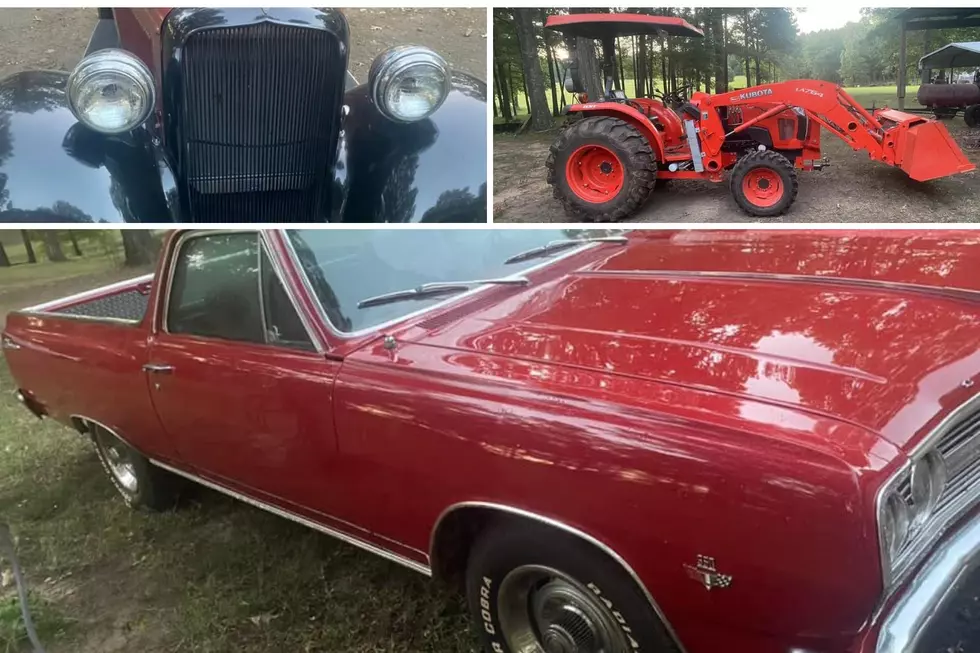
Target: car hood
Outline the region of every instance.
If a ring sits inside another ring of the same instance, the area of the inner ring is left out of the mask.
[[[631,234],[628,245],[600,245],[557,265],[567,268],[524,289],[492,289],[496,301],[479,303],[462,317],[429,332],[422,340],[428,344],[631,376],[759,401],[836,419],[874,431],[899,447],[908,447],[914,438],[980,389],[980,234],[973,232],[870,232],[846,235],[830,232],[694,232]]]

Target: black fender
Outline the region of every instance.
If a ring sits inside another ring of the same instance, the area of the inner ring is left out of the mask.
[[[0,80],[0,223],[51,222],[158,223],[181,222],[178,186],[159,137],[150,122],[126,134],[111,136],[97,133],[78,123],[69,108],[66,95],[67,72],[28,71]],[[335,175],[337,203],[323,221],[360,222],[487,222],[486,82],[456,72],[448,99],[431,117],[415,123],[401,124],[387,119],[375,108],[366,85],[355,87],[344,95],[347,112]]]
[[[67,73],[52,71],[29,71],[19,73],[0,81],[0,222],[170,222],[178,220],[176,204],[177,194],[172,175],[157,141],[145,126],[118,137],[95,133],[77,122],[68,106],[66,95]]]
[[[413,123],[397,123],[383,116],[373,102],[367,84],[346,92],[345,103],[349,111],[344,121],[336,179],[346,190],[335,213],[342,222],[487,222],[487,89],[485,81],[457,71],[452,76],[452,88],[445,102],[429,118]]]

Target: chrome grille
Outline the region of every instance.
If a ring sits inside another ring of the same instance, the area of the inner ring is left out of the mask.
[[[894,577],[904,576],[927,549],[939,539],[968,511],[980,501],[980,394],[950,415],[916,450],[922,452],[934,449],[941,453],[946,464],[948,473],[947,485],[931,515],[910,538],[904,549],[893,563]],[[896,489],[907,503],[912,504],[911,482],[906,475]]]
[[[182,166],[193,220],[211,222],[240,222],[256,220],[266,222],[312,221],[328,210],[333,165],[339,136],[340,112],[346,69],[341,42],[330,31],[271,23],[202,30],[188,37],[181,62],[182,95],[181,112]]]

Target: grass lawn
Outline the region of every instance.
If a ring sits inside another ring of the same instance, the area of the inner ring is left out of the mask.
[[[57,423],[37,420],[13,399],[14,384],[5,363],[0,359],[0,519],[11,525],[28,579],[32,605],[45,647],[51,653],[210,652],[393,652],[470,653],[474,648],[463,599],[416,573],[285,520],[201,488],[180,510],[162,514],[133,511],[125,506],[105,477],[89,441]],[[0,271],[0,316],[18,305],[33,304],[134,275],[134,271],[113,267],[108,256],[100,260],[36,266],[44,281],[24,276],[17,269]],[[11,583],[0,582],[0,653],[28,650]],[[16,271],[16,282],[4,274]]]

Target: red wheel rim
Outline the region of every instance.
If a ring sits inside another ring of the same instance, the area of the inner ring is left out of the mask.
[[[776,171],[769,168],[756,168],[749,171],[744,177],[742,183],[743,193],[749,202],[758,207],[768,208],[779,202],[784,193],[783,181]]]
[[[618,157],[610,150],[600,145],[585,145],[572,152],[567,161],[566,168],[566,176],[569,187],[576,196],[585,201],[595,203],[604,203],[613,199],[621,191],[624,180],[624,168]]]

